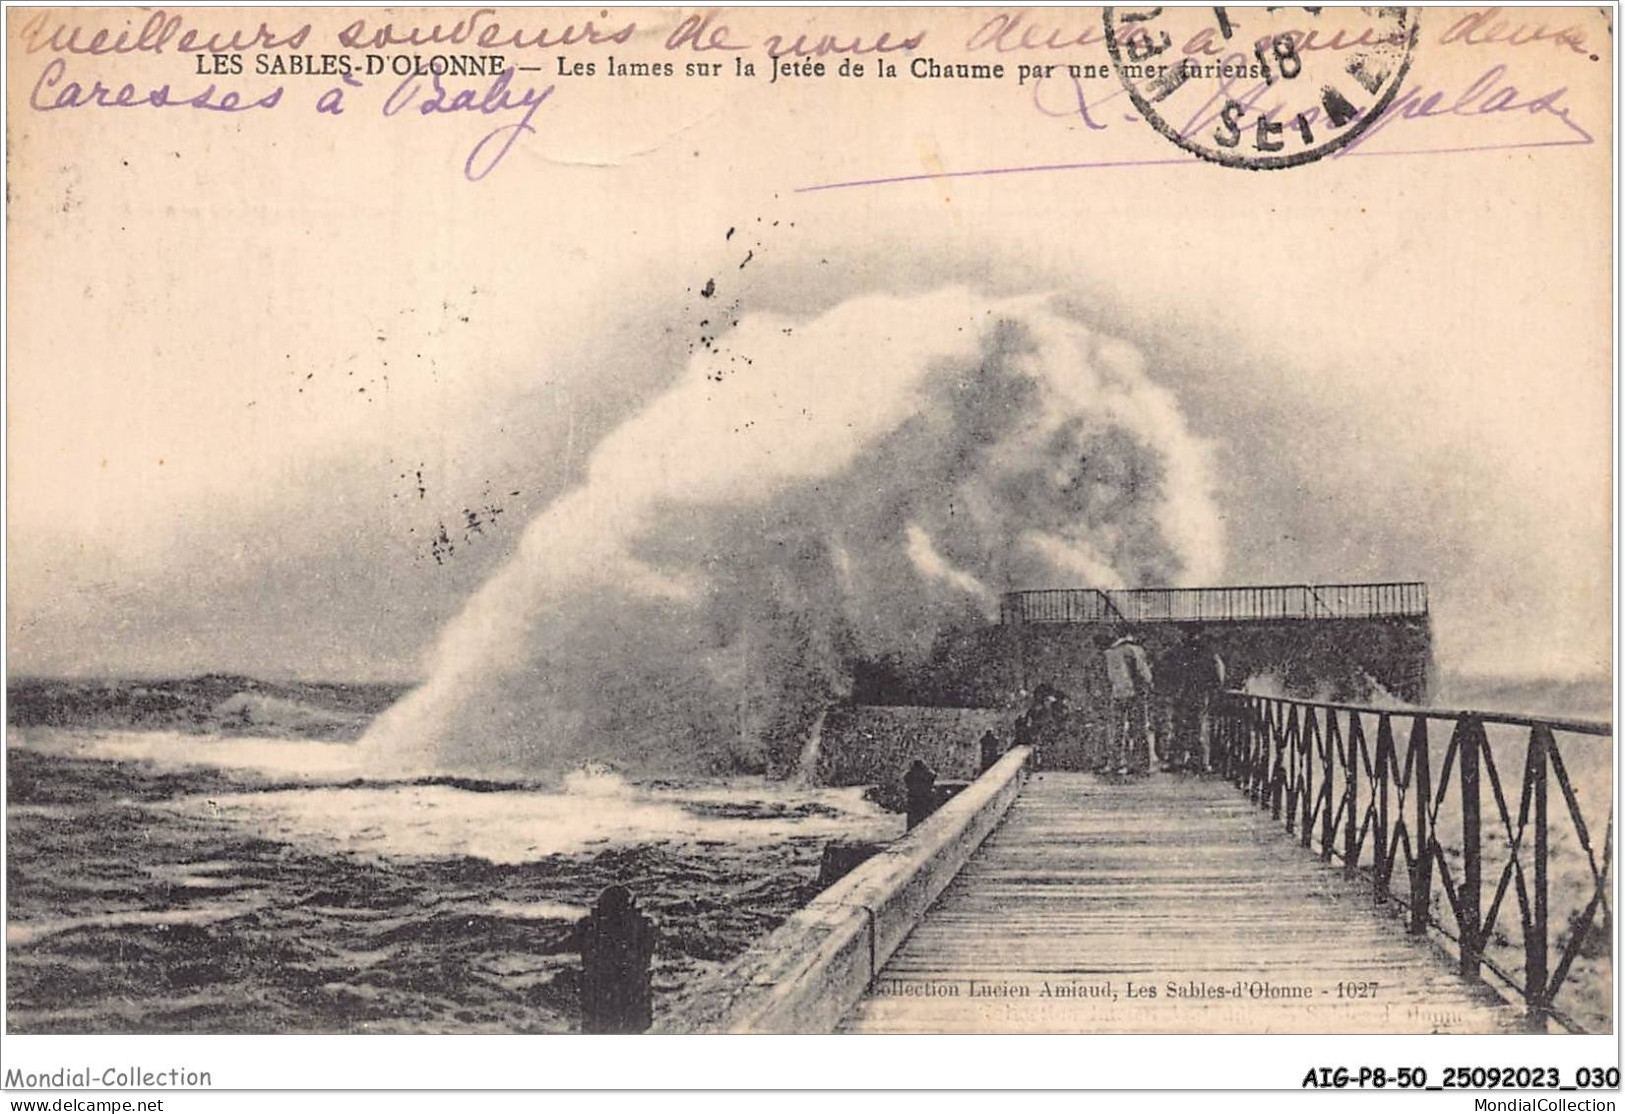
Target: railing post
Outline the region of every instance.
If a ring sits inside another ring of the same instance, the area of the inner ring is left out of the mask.
[[[1481,973],[1482,927],[1480,907],[1482,870],[1479,753],[1483,732],[1475,718],[1465,715],[1458,723],[1463,851],[1463,877],[1458,893],[1460,945],[1460,973],[1465,978],[1479,979]]]
[[[1548,906],[1548,820],[1547,773],[1550,749],[1554,745],[1550,729],[1541,723],[1532,728],[1529,744],[1526,777],[1530,780],[1534,823],[1532,918],[1525,932],[1526,966],[1526,998],[1531,1025],[1543,1029],[1549,1005]]]
[[[1426,934],[1430,918],[1432,863],[1433,854],[1431,844],[1436,837],[1428,829],[1428,816],[1432,796],[1428,732],[1426,717],[1418,713],[1413,722],[1410,743],[1412,765],[1412,793],[1415,798],[1415,850],[1412,864],[1409,932],[1413,935]]]
[[[1238,786],[1251,803],[1256,803],[1253,741],[1254,737],[1253,726],[1255,711],[1252,697],[1238,697],[1238,731],[1234,743],[1236,750],[1234,773]]]
[[[1282,812],[1282,797],[1284,789],[1284,773],[1282,759],[1282,751],[1283,739],[1277,722],[1279,716],[1278,705],[1274,705],[1266,720],[1270,759],[1269,772],[1270,786],[1269,791],[1272,819],[1279,820]]]
[[[1287,705],[1287,726],[1280,742],[1280,775],[1287,785],[1287,831],[1292,831],[1292,822],[1298,818],[1298,783],[1303,780],[1298,769],[1298,705]]]
[[[577,931],[583,971],[581,988],[582,1032],[592,1034],[624,1034],[645,1032],[652,1021],[650,968],[656,935],[648,918],[637,909],[635,900],[625,886],[611,885],[603,891],[589,914],[578,923]]]
[[[1259,704],[1257,721],[1258,733],[1257,770],[1258,782],[1257,800],[1261,808],[1270,810],[1275,789],[1274,778],[1274,711],[1268,698],[1261,698]]]
[[[1337,713],[1336,709],[1328,708],[1322,734],[1323,752],[1322,777],[1321,856],[1323,861],[1330,862],[1333,853],[1335,809],[1333,798],[1334,770],[1334,741],[1341,742],[1341,731],[1336,729]]]
[[[1253,706],[1247,697],[1237,697],[1235,712],[1235,733],[1230,738],[1230,775],[1240,791],[1250,795],[1254,776],[1247,772],[1253,760],[1246,744],[1248,737],[1246,731],[1247,717],[1253,715]]]
[[[1312,839],[1312,813],[1314,802],[1312,754],[1318,732],[1318,717],[1314,708],[1308,707],[1305,712],[1297,739],[1301,755],[1299,780],[1300,826],[1301,845],[1309,849]]]
[[[1349,729],[1346,736],[1345,771],[1346,818],[1344,836],[1344,849],[1345,875],[1352,878],[1357,873],[1359,852],[1358,833],[1361,819],[1358,814],[1358,784],[1360,773],[1360,754],[1365,745],[1363,731],[1358,712],[1350,711],[1349,716]]]
[[[1239,727],[1244,721],[1240,718],[1244,705],[1240,699],[1231,697],[1231,707],[1234,714],[1227,729],[1226,746],[1226,776],[1239,788],[1244,788],[1245,782],[1241,761],[1241,734]]]
[[[1257,715],[1257,748],[1255,762],[1257,781],[1257,793],[1255,799],[1262,809],[1272,808],[1273,784],[1273,711],[1267,698],[1260,698]]]
[[[1264,712],[1259,707],[1258,697],[1247,697],[1246,702],[1246,771],[1246,796],[1255,805],[1264,800],[1259,796],[1258,753],[1258,722]]]
[[[1390,867],[1388,860],[1389,850],[1389,820],[1388,789],[1392,760],[1393,741],[1390,718],[1387,713],[1381,713],[1379,719],[1373,790],[1377,812],[1374,849],[1374,904],[1385,905],[1388,899]]]
[[[1252,804],[1259,805],[1258,748],[1258,725],[1259,711],[1256,697],[1247,696],[1245,700],[1246,717],[1243,723],[1245,734],[1242,742],[1243,750],[1242,765],[1243,788]]]
[[[1246,699],[1246,711],[1244,747],[1244,768],[1243,772],[1245,789],[1250,800],[1256,806],[1260,804],[1259,749],[1259,725],[1261,714],[1259,698],[1249,695]]]
[[[1240,732],[1236,729],[1241,722],[1240,715],[1239,701],[1232,699],[1231,707],[1234,714],[1226,726],[1225,747],[1225,776],[1239,787],[1243,784],[1243,780],[1239,775],[1238,757]]]

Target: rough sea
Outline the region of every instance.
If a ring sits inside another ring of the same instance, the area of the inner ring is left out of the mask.
[[[889,839],[902,832],[903,818],[877,808],[856,789],[803,788],[757,778],[631,782],[611,772],[583,770],[556,786],[443,778],[380,782],[363,776],[353,743],[173,733],[9,728],[6,924],[10,1032],[151,1033],[566,1032],[577,1027],[578,964],[571,927],[607,884],[627,884],[660,933],[654,968],[656,1009],[775,926],[814,893],[821,850],[830,838]]]

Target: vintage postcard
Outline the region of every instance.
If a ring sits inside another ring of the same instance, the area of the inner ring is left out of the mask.
[[[1615,1028],[1613,667],[1613,7],[7,8],[5,1031],[8,1041],[93,1035],[628,1034],[1067,1034],[1415,1036],[1408,1065],[1312,1060],[1256,1068],[1253,1085],[1413,1087],[1617,1087],[1617,1063],[1562,1051]],[[7,1088],[140,1090],[291,1085],[273,1065],[71,1057],[19,1043]],[[1543,1057],[1434,1058],[1425,1036],[1547,1033]]]

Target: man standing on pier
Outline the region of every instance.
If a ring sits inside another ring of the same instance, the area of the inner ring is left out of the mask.
[[[1161,670],[1164,691],[1171,689],[1171,736],[1163,748],[1164,768],[1209,772],[1211,768],[1210,714],[1212,703],[1224,689],[1225,667],[1223,660],[1203,635],[1198,632],[1176,649],[1167,667]]]
[[[1114,641],[1104,654],[1111,695],[1111,728],[1120,776],[1131,772],[1148,773],[1155,760],[1149,722],[1152,688],[1152,674],[1146,653],[1133,632],[1129,631]]]

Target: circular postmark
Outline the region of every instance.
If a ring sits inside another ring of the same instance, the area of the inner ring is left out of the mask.
[[[1334,8],[1110,7],[1104,10],[1104,37],[1115,71],[1142,117],[1169,140],[1211,163],[1247,169],[1282,169],[1311,162],[1345,146],[1370,127],[1394,99],[1410,63],[1416,35],[1416,12],[1403,7]]]

